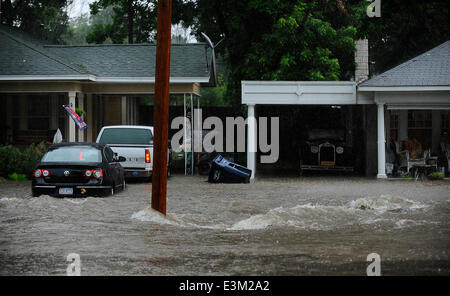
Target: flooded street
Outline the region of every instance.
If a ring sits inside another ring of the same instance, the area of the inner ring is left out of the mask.
[[[373,179],[336,177],[276,178],[261,178],[252,184],[208,184],[205,177],[172,176],[168,182],[167,218],[150,209],[151,183],[129,183],[125,191],[108,198],[57,198],[46,196],[31,198],[30,182],[1,181],[0,186],[0,275],[65,275],[68,264],[66,257],[70,252],[81,255],[81,275],[366,275],[367,255],[374,252],[381,256],[381,271],[383,275],[450,275],[450,181],[378,181]]]

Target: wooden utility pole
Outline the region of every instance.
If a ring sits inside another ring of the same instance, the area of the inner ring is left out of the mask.
[[[166,215],[166,210],[167,168],[168,154],[168,130],[169,90],[170,64],[171,28],[172,0],[158,0],[158,13],[156,58],[155,81],[154,119],[154,139],[153,162],[152,187],[152,208]]]

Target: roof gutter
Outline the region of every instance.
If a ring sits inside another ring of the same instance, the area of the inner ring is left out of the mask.
[[[155,83],[155,77],[98,77],[91,74],[85,75],[0,75],[0,81],[87,81],[105,83]],[[208,83],[210,78],[208,77],[170,77],[170,83]]]
[[[368,92],[372,91],[385,92],[398,92],[419,91],[450,91],[450,86],[391,86],[393,87],[385,86],[357,86],[357,91],[363,92],[367,91]]]

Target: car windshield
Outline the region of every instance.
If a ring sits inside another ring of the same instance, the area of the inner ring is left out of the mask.
[[[108,144],[142,144],[146,145],[150,144],[153,139],[152,133],[150,129],[136,128],[108,128],[103,131],[100,140],[99,138],[99,143]]]
[[[53,149],[49,150],[42,158],[41,162],[63,162],[65,163],[70,162],[70,163],[74,162],[78,163],[91,162],[95,162],[97,163],[102,161],[101,150],[94,147],[72,146],[74,147],[60,147]]]

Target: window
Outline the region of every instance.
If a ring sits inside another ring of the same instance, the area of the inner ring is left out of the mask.
[[[399,122],[399,112],[396,110],[391,110],[390,113],[390,139],[394,141],[397,141]]]
[[[69,162],[82,163],[89,162],[98,163],[102,161],[101,151],[94,147],[84,146],[71,146],[67,147],[61,146],[63,147],[58,147],[54,149],[49,150],[43,157],[41,161],[44,162],[62,162],[66,163]]]
[[[413,129],[431,129],[432,127],[432,112],[429,110],[424,111],[420,110],[421,111],[417,111],[413,110],[415,111],[409,111],[408,114],[408,128]]]
[[[431,148],[432,142],[431,144],[432,138],[432,114],[431,110],[408,110],[408,137],[411,139],[417,139],[421,144],[424,150],[425,149]]]
[[[49,128],[50,103],[50,99],[48,95],[30,95],[27,99],[27,105],[28,129],[33,130],[48,130]]]
[[[103,131],[100,140],[99,138],[99,143],[106,144],[137,144],[146,145],[150,144],[153,139],[152,131],[148,129],[136,128],[108,128]]]
[[[106,147],[105,146],[105,151],[104,149],[106,160],[107,158],[107,162],[109,162],[109,163],[114,161],[114,152],[110,149],[112,148]]]
[[[445,132],[449,133],[450,131],[450,113],[448,112],[442,111],[441,116],[441,132]]]

